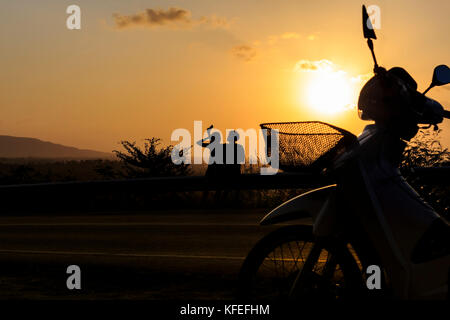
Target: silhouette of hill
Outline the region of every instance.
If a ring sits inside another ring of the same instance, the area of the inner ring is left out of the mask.
[[[19,137],[0,135],[0,158],[54,158],[77,159],[87,159],[98,158],[96,159],[112,158],[113,154],[91,150],[85,150],[53,143],[33,138]]]

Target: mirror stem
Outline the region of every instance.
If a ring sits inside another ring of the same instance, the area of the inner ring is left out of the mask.
[[[430,89],[434,87],[433,83],[432,85],[431,83],[430,86],[421,94],[425,95]]]
[[[371,51],[372,56],[374,61],[374,72],[376,75],[379,67],[377,63],[376,57],[374,52],[374,48],[373,44],[372,39],[369,38],[367,41],[368,46]]]

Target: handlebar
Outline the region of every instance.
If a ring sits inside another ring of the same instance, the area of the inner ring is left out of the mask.
[[[446,110],[444,110],[443,113],[443,117],[449,119],[450,119],[450,111]]]

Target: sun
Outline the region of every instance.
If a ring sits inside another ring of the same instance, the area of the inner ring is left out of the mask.
[[[322,70],[317,72],[316,72],[310,82],[306,92],[308,104],[317,112],[329,114],[334,114],[347,110],[351,104],[352,100],[352,87],[350,81],[345,72],[329,70]]]

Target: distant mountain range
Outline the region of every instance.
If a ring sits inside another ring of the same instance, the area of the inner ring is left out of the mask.
[[[19,137],[0,135],[0,158],[26,158],[30,157],[35,158],[54,158],[77,159],[97,159],[112,158],[114,154],[91,150],[84,150],[73,147],[66,146],[49,142],[42,141],[38,139],[32,138]]]

